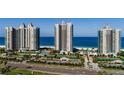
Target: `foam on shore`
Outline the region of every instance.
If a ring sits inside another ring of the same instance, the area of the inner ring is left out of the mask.
[[[5,48],[5,45],[0,45],[0,48]]]
[[[82,49],[86,50],[86,49],[90,50],[93,49],[93,47],[73,47],[80,50]],[[40,46],[40,48],[56,48],[53,46]],[[0,45],[0,48],[5,48],[5,45]],[[121,50],[124,51],[123,47]],[[94,48],[96,50],[97,49],[99,48]]]
[[[90,49],[88,50],[93,49],[89,47],[73,47],[77,49],[83,49],[81,48],[86,49]],[[40,46],[40,48],[56,48],[53,46]],[[0,48],[5,48],[5,45],[0,45]],[[94,49],[98,49],[96,48],[94,48]]]
[[[89,50],[92,49],[92,47],[75,47],[73,48],[79,49],[79,50],[83,48],[84,50],[89,49]],[[56,48],[53,46],[40,46],[40,48]],[[98,49],[96,48],[94,48],[94,49]]]

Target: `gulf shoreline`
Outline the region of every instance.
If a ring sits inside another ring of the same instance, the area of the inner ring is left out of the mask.
[[[99,48],[89,47],[80,47],[76,46],[73,48],[80,49],[78,50],[83,49],[85,50],[88,49],[90,50],[94,48],[96,50]],[[44,45],[45,46],[40,46],[40,48],[56,48],[54,46],[50,46]],[[5,48],[5,45],[0,45],[0,48]],[[121,48],[122,51],[124,51],[124,48]]]

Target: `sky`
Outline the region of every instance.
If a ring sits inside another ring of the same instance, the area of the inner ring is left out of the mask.
[[[35,26],[40,28],[40,36],[43,37],[54,36],[54,24],[61,23],[61,21],[70,22],[74,25],[74,37],[96,37],[98,34],[98,30],[103,27],[107,25],[108,25],[113,28],[116,28],[121,30],[121,36],[124,37],[124,18],[0,18],[0,37],[4,37],[5,35],[5,27],[7,27],[11,26],[17,28],[18,28],[21,23],[25,23],[27,26],[30,22],[31,23]]]

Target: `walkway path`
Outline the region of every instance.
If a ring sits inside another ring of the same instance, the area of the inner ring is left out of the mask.
[[[101,70],[98,65],[98,63],[93,63],[93,58],[87,55],[85,55],[84,58],[85,60],[84,65],[85,69],[97,71],[97,72]]]

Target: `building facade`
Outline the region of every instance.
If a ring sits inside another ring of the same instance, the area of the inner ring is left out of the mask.
[[[38,50],[39,48],[39,42],[40,34],[40,30],[38,27],[34,27],[32,24],[31,22],[27,27],[26,27],[24,23],[20,25],[19,28],[16,29],[12,27],[8,27],[4,28],[6,29],[6,50]]]
[[[55,48],[56,50],[65,51],[73,52],[73,24],[71,23],[67,23],[63,22],[60,24],[55,24]]]
[[[120,37],[120,30],[119,29],[115,29],[111,28],[108,26],[107,26],[103,28],[98,31],[98,41],[99,39],[98,44],[98,49],[99,53],[104,54],[110,53],[117,54],[119,51],[120,53],[120,45],[121,47],[120,43],[121,45],[120,40],[121,42]]]

